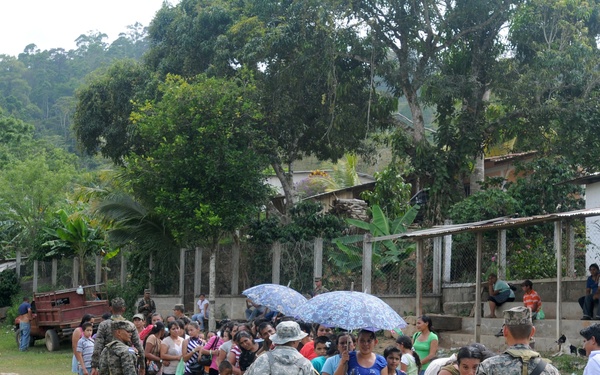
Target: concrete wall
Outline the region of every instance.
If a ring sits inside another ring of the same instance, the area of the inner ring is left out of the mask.
[[[475,300],[475,286],[472,282],[463,284],[443,284],[441,296],[425,296],[422,303],[423,313],[428,314],[443,313],[457,315],[462,315],[469,313]],[[241,296],[222,295],[217,297],[215,302],[216,318],[221,319],[225,318],[239,320],[245,319],[245,297]],[[564,278],[561,286],[563,298],[563,302],[576,302],[585,292],[585,277],[579,278]],[[416,308],[416,300],[414,296],[379,296],[402,316],[414,315]],[[540,295],[543,302],[556,303],[556,281],[552,279],[542,279],[540,280],[533,280],[534,288]],[[174,304],[180,303],[179,297],[174,295],[153,295],[158,311],[165,316],[173,313]],[[521,302],[523,294],[520,286],[515,293],[515,302]],[[487,289],[482,296],[482,301],[487,301]],[[519,286],[522,280],[510,281]],[[458,306],[457,310],[450,311],[450,306]],[[193,314],[190,310],[189,315]]]
[[[245,297],[241,296],[231,296],[225,295],[216,297],[215,305],[216,313],[215,317],[218,319],[224,319],[245,320]],[[409,315],[413,315],[416,310],[416,298],[408,296],[388,296],[380,298],[393,308],[402,316]],[[163,317],[172,314],[174,305],[180,303],[179,297],[170,295],[154,295],[152,297],[157,306],[157,312],[161,313]],[[439,312],[441,308],[439,300],[439,297],[425,297],[423,300],[423,312],[428,313]],[[191,317],[192,311],[186,313]]]

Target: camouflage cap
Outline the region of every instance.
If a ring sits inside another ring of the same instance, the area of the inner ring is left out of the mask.
[[[114,308],[125,308],[126,306],[124,299],[120,297],[117,297],[111,300],[111,306]]]
[[[515,307],[508,310],[503,311],[503,315],[505,323],[505,325],[509,326],[522,325],[532,325],[532,320],[531,311],[528,307],[520,306],[519,307]]]
[[[133,332],[135,330],[135,326],[130,322],[125,320],[116,320],[111,323],[111,327],[112,331],[115,331],[121,329],[125,330],[129,332]]]

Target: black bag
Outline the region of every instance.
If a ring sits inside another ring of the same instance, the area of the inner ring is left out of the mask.
[[[204,368],[205,366],[198,362],[191,363],[193,364],[188,365],[189,371],[193,374],[197,375],[201,375],[205,373]]]
[[[212,362],[212,356],[208,354],[202,354],[199,358],[197,363],[201,366],[210,366]]]
[[[517,290],[517,286],[511,283],[508,283],[509,286],[512,291],[516,291]]]

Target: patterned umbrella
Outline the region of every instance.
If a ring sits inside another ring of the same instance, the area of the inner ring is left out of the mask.
[[[262,284],[250,288],[243,291],[242,294],[246,296],[255,303],[268,307],[269,309],[278,311],[286,315],[290,315],[296,308],[307,301],[305,297],[295,290],[285,286],[276,284]]]
[[[359,292],[343,291],[337,291],[318,295],[297,308],[292,315],[305,321],[315,323],[325,324],[349,330],[353,330],[365,328],[373,330],[377,330],[381,329],[390,330],[396,328],[403,328],[407,326],[406,322],[387,304],[379,298],[369,294]]]

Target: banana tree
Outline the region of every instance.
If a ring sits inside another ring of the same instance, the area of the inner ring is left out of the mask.
[[[58,228],[47,228],[45,231],[56,239],[45,242],[43,246],[52,248],[45,256],[52,257],[60,255],[67,256],[76,256],[79,258],[80,276],[83,283],[87,283],[85,272],[85,260],[88,255],[99,253],[105,243],[99,226],[81,212],[69,215],[62,209],[56,212],[62,226]]]
[[[371,206],[372,221],[365,221],[353,219],[346,219],[347,223],[365,231],[369,233],[374,237],[386,236],[396,234],[405,233],[413,222],[417,214],[419,207],[417,205],[410,207],[404,215],[393,220],[389,219],[378,205]],[[383,275],[383,270],[392,265],[397,266],[407,259],[415,250],[415,244],[397,240],[384,240],[384,241],[373,242],[372,257],[374,276],[378,277]],[[364,235],[349,235],[351,236],[340,237],[333,240],[341,252],[330,256],[330,260],[339,270],[343,270],[349,273],[360,272],[362,265],[362,255],[363,249],[355,244],[364,240]]]

